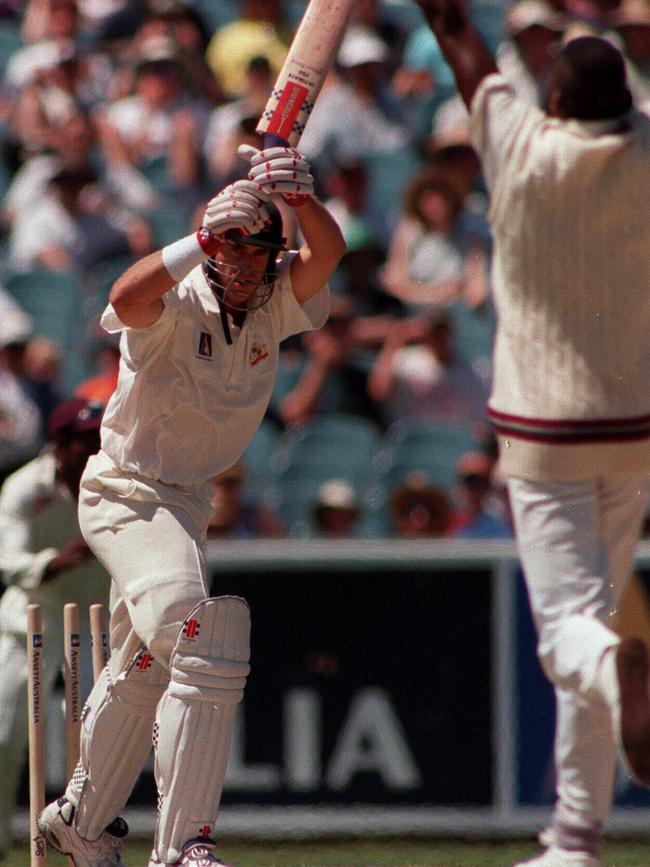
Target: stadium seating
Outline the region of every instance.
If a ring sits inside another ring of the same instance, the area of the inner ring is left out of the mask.
[[[283,519],[290,536],[309,536],[312,532],[310,517],[315,495],[322,483],[335,479],[344,479],[352,485],[361,501],[372,472],[372,461],[380,442],[380,435],[373,423],[361,417],[339,413],[331,413],[313,419],[282,434],[269,466],[269,482],[264,491],[264,503]]]
[[[65,365],[64,370],[64,384],[66,388],[72,388],[84,373],[77,339],[81,322],[82,298],[80,285],[72,274],[39,267],[27,272],[14,272],[7,275],[4,282],[5,287],[17,302],[33,318],[33,334],[48,337],[57,342],[64,352]]]

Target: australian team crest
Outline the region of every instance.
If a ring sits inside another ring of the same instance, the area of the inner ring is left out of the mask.
[[[253,343],[250,350],[249,357],[249,362],[250,366],[255,366],[269,356],[267,344]]]

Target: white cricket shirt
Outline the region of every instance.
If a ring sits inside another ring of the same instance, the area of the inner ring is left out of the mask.
[[[278,366],[279,343],[290,335],[323,326],[329,311],[329,290],[327,284],[303,306],[297,302],[289,279],[290,254],[279,265],[276,286],[270,301],[259,309],[249,312],[241,329],[230,323],[233,345],[226,344],[217,302],[199,266],[163,297],[165,308],[157,323],[141,330],[124,326],[110,304],[102,316],[101,325],[110,333],[120,332],[121,359],[117,387],[106,408],[102,429],[102,449],[119,469],[167,484],[194,487],[235,464],[256,432],[268,406]]]
[[[489,413],[502,442],[501,456],[504,472],[529,478],[578,478],[612,472],[648,472],[650,465],[650,119],[645,113],[630,113],[630,117],[595,123],[547,117],[541,110],[517,98],[502,76],[490,75],[479,86],[471,106],[472,139],[481,158],[490,194],[490,220],[494,237],[493,284],[498,320]]]

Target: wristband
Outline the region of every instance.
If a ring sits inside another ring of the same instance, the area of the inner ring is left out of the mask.
[[[197,233],[180,239],[162,248],[162,257],[165,267],[172,278],[179,282],[197,266],[218,251],[219,241],[203,226]]]

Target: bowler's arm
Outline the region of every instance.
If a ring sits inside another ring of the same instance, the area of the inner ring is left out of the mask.
[[[434,34],[442,52],[454,73],[458,90],[469,110],[474,95],[482,80],[488,75],[498,71],[495,61],[485,44],[481,35],[469,18],[464,0],[416,0]]]

